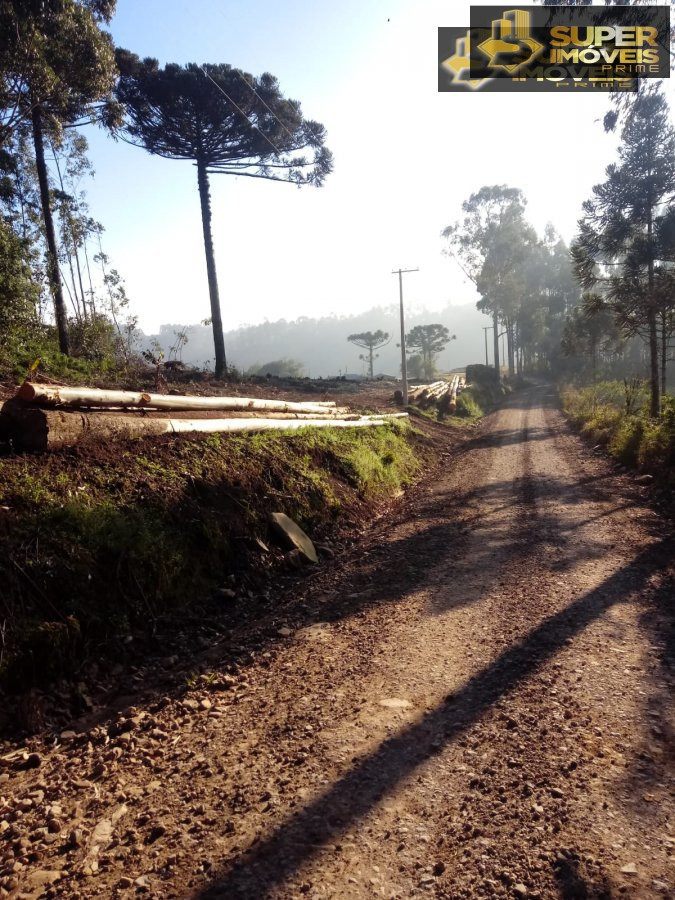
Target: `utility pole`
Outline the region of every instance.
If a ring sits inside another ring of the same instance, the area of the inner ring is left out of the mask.
[[[488,349],[487,332],[493,328],[491,324],[490,326],[482,326],[484,332],[485,346],[485,365],[487,368],[489,364],[488,359]]]
[[[402,376],[402,402],[404,407],[408,407],[408,393],[407,366],[405,336],[404,310],[403,299],[403,283],[402,274],[413,272],[418,272],[419,268],[403,270],[399,268],[398,270],[393,270],[391,274],[398,274],[399,280],[400,306],[400,315],[401,345],[402,362],[401,366]]]

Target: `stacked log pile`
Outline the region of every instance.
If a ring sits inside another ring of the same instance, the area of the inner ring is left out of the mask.
[[[273,430],[293,430],[304,427],[362,427],[380,425],[397,418],[405,417],[406,413],[361,415],[331,401],[299,403],[255,398],[169,395],[45,385],[24,382],[14,398],[5,403],[0,413],[0,439],[11,441],[18,451],[38,451],[73,446],[87,436],[106,440],[117,438],[191,432],[243,432]],[[173,411],[173,416],[166,416],[167,411]]]
[[[458,374],[446,379],[437,381],[430,384],[416,386],[408,392],[408,403],[421,409],[428,409],[435,406],[441,413],[455,413],[457,396],[464,389],[466,382],[464,375]]]

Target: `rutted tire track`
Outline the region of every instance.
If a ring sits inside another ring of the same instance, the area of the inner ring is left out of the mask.
[[[79,850],[58,837],[17,873],[24,885],[35,868],[62,870],[52,895],[93,897],[138,890],[157,897],[479,897],[486,896],[573,897],[654,896],[666,893],[675,835],[669,830],[668,694],[673,682],[663,638],[667,625],[664,600],[672,593],[672,539],[630,488],[570,435],[546,388],[535,388],[492,416],[435,485],[430,486],[399,522],[377,524],[361,548],[300,598],[314,624],[294,631],[278,650],[256,659],[235,691],[194,692],[195,707],[171,698],[141,721],[93,789],[73,787],[121,741],[92,735],[89,743],[55,749],[38,776],[63,806],[63,820],[79,818],[85,835]],[[86,873],[94,826],[122,809],[109,844],[98,849],[98,873]],[[44,801],[16,818],[11,827],[28,835],[45,815]],[[26,773],[11,787],[27,797],[38,778]]]

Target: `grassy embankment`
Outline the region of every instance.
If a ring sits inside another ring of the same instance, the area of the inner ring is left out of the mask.
[[[564,411],[573,424],[594,443],[604,446],[612,457],[626,466],[635,467],[642,472],[653,474],[668,488],[675,486],[675,397],[669,396],[665,400],[663,413],[657,421],[648,417],[649,399],[646,383],[626,383],[609,381],[583,388],[562,387],[561,394]]]
[[[156,438],[104,446],[94,444],[38,457],[22,456],[0,458],[0,577],[3,588],[0,603],[0,683],[14,690],[50,681],[75,669],[83,659],[125,652],[125,636],[164,620],[198,614],[211,604],[218,586],[237,586],[236,608],[258,589],[264,592],[265,580],[283,562],[281,549],[275,547],[267,530],[270,511],[285,511],[320,542],[347,523],[352,526],[371,517],[380,503],[411,482],[434,457],[434,441],[408,424],[392,424],[376,428],[306,430],[292,435],[195,436],[190,439]]]

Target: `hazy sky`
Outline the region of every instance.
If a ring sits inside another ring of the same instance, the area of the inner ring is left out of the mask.
[[[506,183],[525,190],[531,222],[541,231],[550,220],[568,241],[572,237],[582,204],[614,155],[618,136],[604,134],[600,120],[608,107],[607,97],[586,92],[553,94],[437,93],[437,26],[469,24],[469,4],[432,0],[201,0],[120,0],[111,29],[116,44],[164,62],[227,62],[257,75],[266,70],[277,76],[284,94],[302,102],[304,114],[325,124],[336,167],[321,190],[218,175],[212,178],[213,228],[225,328],[280,318],[347,313],[398,300],[398,286],[392,268],[420,266],[420,273],[406,276],[406,301],[431,309],[475,299],[472,289],[454,262],[442,255],[441,229],[461,215],[461,201],[484,184]],[[124,278],[141,326],[148,332],[167,322],[195,323],[210,315],[195,168],[189,162],[165,160],[88,130],[96,178],[87,185],[92,212],[105,226],[104,248]]]

